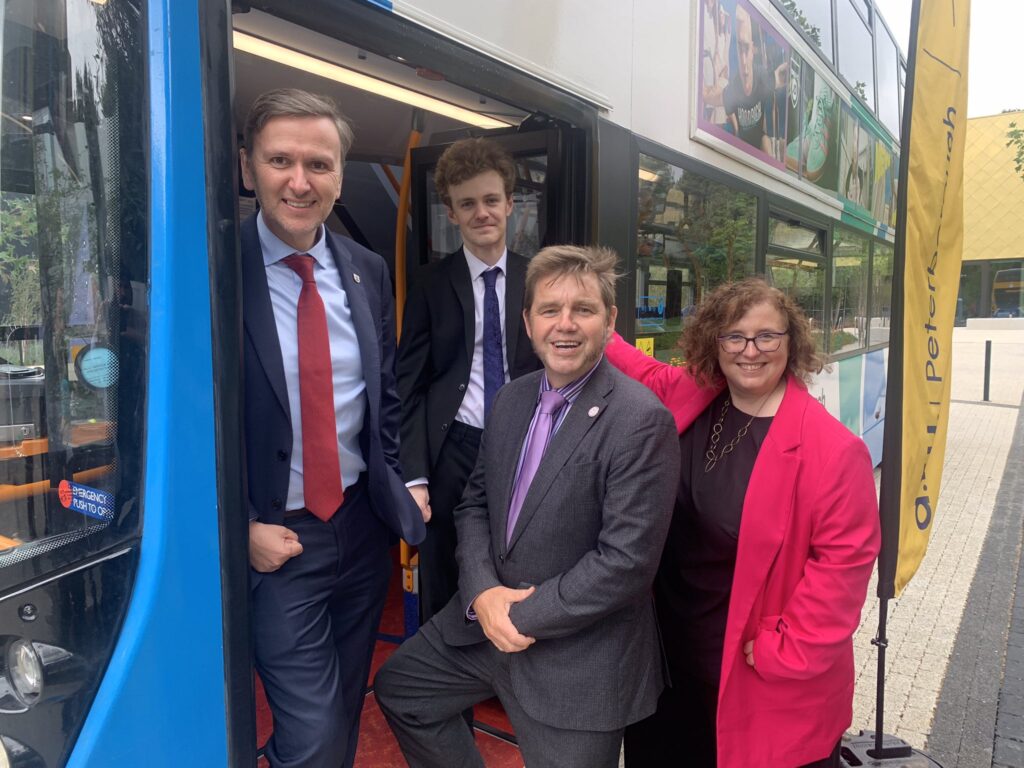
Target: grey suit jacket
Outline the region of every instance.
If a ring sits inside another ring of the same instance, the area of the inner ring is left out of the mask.
[[[537,401],[541,370],[504,385],[495,400],[474,471],[456,513],[460,591],[434,620],[447,644],[459,646],[487,641],[477,623],[466,620],[467,607],[483,590],[500,585],[516,588],[535,585],[537,592],[511,609],[511,620],[520,632],[538,639],[527,651],[508,655],[512,684],[521,707],[534,719],[559,728],[610,731],[652,714],[664,683],[660,646],[650,590],[668,530],[679,474],[678,438],[672,417],[648,390],[602,361],[553,437],[527,495],[508,546],[506,542],[506,521],[518,458]]]

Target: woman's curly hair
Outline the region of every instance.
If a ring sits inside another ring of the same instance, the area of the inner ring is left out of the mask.
[[[824,363],[816,348],[808,319],[792,298],[759,277],[751,277],[721,285],[708,294],[684,329],[679,342],[688,370],[701,386],[711,386],[722,382],[724,377],[718,362],[719,343],[718,337],[726,329],[741,319],[752,306],[767,302],[776,308],[786,320],[788,337],[788,370],[793,375],[807,382],[813,374],[822,371]]]

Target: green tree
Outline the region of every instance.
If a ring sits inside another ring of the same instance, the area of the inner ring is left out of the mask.
[[[37,231],[36,207],[32,196],[6,195],[0,201],[0,286],[4,288],[6,312],[0,318],[0,323],[7,326],[39,325],[41,318],[41,298],[38,261],[35,256],[35,247]]]
[[[1007,134],[1007,146],[1015,151],[1014,163],[1016,172],[1024,179],[1024,128],[1018,127],[1017,122],[1010,122]]]

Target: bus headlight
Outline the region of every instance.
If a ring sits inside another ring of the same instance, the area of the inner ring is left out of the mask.
[[[27,706],[33,705],[41,696],[43,687],[43,664],[31,642],[25,639],[20,639],[9,645],[7,653],[7,670],[16,697]]]
[[[11,763],[6,744],[6,739],[0,737],[0,768],[11,768]]]

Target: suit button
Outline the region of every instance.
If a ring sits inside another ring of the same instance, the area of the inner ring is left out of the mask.
[[[442,432],[447,431],[448,427],[448,425],[447,423],[443,423],[441,426],[441,430]]]
[[[273,498],[271,505],[274,510],[280,510],[283,506],[282,500],[279,498]]]
[[[464,392],[466,389],[466,385],[464,384],[459,384],[458,389],[459,392]]]
[[[287,460],[288,456],[287,452],[283,450],[277,450],[277,458],[279,461],[283,461]]]
[[[499,562],[504,563],[505,561],[505,557],[503,554],[499,554],[498,556]]]

